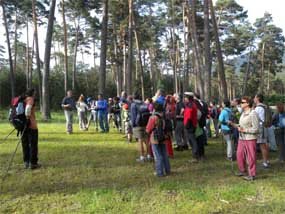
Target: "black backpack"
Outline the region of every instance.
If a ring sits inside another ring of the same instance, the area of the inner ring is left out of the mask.
[[[19,133],[23,132],[24,129],[27,124],[27,120],[25,114],[25,101],[24,103],[25,97],[21,96],[18,97],[16,97],[11,100],[11,106],[9,112],[9,121]]]
[[[198,121],[198,122],[201,128],[202,127],[206,126],[206,121],[208,113],[208,106],[206,102],[202,101],[201,100],[202,104],[197,100],[196,104],[198,109],[199,111],[200,109],[201,115],[201,116],[199,120]]]
[[[150,111],[149,110],[147,105],[143,103],[141,104],[136,104],[137,109],[136,124],[138,126],[144,127],[146,126],[151,115]]]
[[[156,126],[153,131],[154,138],[159,144],[163,143],[166,139],[166,126],[165,119],[158,114],[155,114],[158,118]]]

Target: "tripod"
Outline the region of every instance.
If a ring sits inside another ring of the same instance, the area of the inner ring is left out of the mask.
[[[16,129],[15,127],[4,139],[0,142],[0,144],[3,144],[8,138]]]

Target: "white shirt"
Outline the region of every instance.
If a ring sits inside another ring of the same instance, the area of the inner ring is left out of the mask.
[[[256,106],[255,111],[257,113],[258,117],[261,122],[264,122],[265,118],[265,109],[264,108],[260,106]]]
[[[78,112],[85,112],[86,109],[88,109],[88,107],[86,103],[84,102],[78,102],[77,104],[77,108]]]

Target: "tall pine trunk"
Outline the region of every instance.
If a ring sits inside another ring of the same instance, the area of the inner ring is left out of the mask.
[[[205,67],[205,78],[206,84],[204,84],[204,90],[205,94],[204,99],[208,102],[210,101],[211,95],[211,57],[210,44],[210,40],[209,27],[210,29],[209,22],[209,4],[208,0],[204,0],[204,49]]]
[[[42,80],[41,65],[39,51],[38,33],[37,24],[37,20],[36,7],[35,9],[36,4],[36,0],[32,0],[33,19],[34,27],[34,39],[36,50],[36,59],[37,71],[39,84],[38,88],[39,92],[39,97],[40,107],[42,111]],[[33,62],[33,57],[32,60]]]
[[[11,96],[14,97],[15,97],[15,79],[13,66],[13,62],[11,50],[10,39],[10,34],[8,29],[8,25],[6,16],[6,12],[4,4],[2,0],[0,2],[2,9],[3,13],[2,11],[3,18],[5,29],[7,44],[8,54],[9,58],[10,74],[11,93]]]
[[[100,61],[99,88],[99,93],[103,94],[105,93],[106,81],[106,68],[107,50],[107,40],[108,22],[108,0],[104,0],[103,13],[102,25],[101,34],[101,48]]]
[[[133,17],[133,0],[128,0],[129,6],[129,20],[128,31],[128,60],[127,71],[126,82],[127,94],[132,94],[132,71],[133,53],[133,27],[132,23]]]
[[[62,14],[63,22],[64,38],[64,84],[65,94],[67,93],[68,87],[68,58],[67,41],[68,43],[67,38],[67,28],[65,16],[65,4],[64,0],[62,0]]]
[[[48,24],[46,38],[46,42],[44,60],[43,80],[42,85],[42,91],[43,95],[42,100],[43,107],[42,112],[42,116],[44,120],[48,120],[51,119],[50,108],[50,103],[49,84],[50,64],[51,47],[53,30],[54,18],[55,8],[56,4],[56,0],[52,0],[51,3],[49,14]]]
[[[17,62],[18,48],[17,50],[18,46],[17,43],[18,45],[18,8],[16,8],[15,11],[15,19],[14,23],[15,27],[14,36],[14,70],[13,68],[14,72],[16,72],[17,66]]]
[[[265,42],[263,42],[262,45],[261,61],[261,65],[260,78],[260,87],[259,91],[262,95],[264,91],[264,63],[265,47]]]
[[[80,24],[79,26],[80,17],[79,16],[78,21],[77,25],[75,20],[74,19],[76,31],[75,39],[74,52],[73,64],[72,79],[72,90],[74,91],[76,87],[76,81],[77,65],[77,55],[79,39]]]
[[[221,90],[222,94],[221,95],[223,99],[227,99],[228,98],[227,85],[225,75],[224,63],[223,60],[222,51],[221,49],[219,37],[217,24],[216,20],[215,13],[212,0],[209,0],[210,5],[211,17],[212,22],[213,26],[214,35],[216,46],[217,55],[218,63],[218,72],[220,83],[220,84],[222,91]]]

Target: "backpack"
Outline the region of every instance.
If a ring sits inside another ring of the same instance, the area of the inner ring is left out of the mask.
[[[157,120],[156,126],[153,131],[154,138],[159,144],[163,143],[166,139],[166,129],[165,131],[166,126],[165,119],[159,115],[158,114],[154,114],[156,115],[158,119]]]
[[[208,107],[207,103],[206,103],[202,101],[201,100],[201,104],[200,101],[197,101],[196,106],[197,104],[198,112],[198,122],[201,128],[202,127],[206,126],[206,120],[208,113]],[[200,110],[200,114],[199,112]]]
[[[229,116],[229,121],[234,122],[236,121],[236,118],[233,112],[234,111],[230,111],[226,109],[224,109],[228,112]],[[229,123],[225,123],[225,125],[228,125],[231,131],[234,127],[230,125],[227,124]]]
[[[136,104],[137,109],[136,124],[138,126],[144,127],[146,126],[151,115],[150,111],[149,110],[147,105],[145,104]]]
[[[256,105],[262,107],[264,110],[264,115],[265,113],[264,117],[263,126],[266,128],[271,127],[273,119],[272,116],[272,112],[269,106],[262,104],[258,104],[260,105]]]
[[[25,114],[25,101],[24,103],[25,97],[21,96],[17,96],[19,97],[14,97],[11,101],[11,107],[9,111],[9,121],[14,127],[18,132],[18,133],[23,131],[27,123],[27,120]]]
[[[216,119],[218,115],[217,108],[215,107],[216,108],[212,108],[210,113],[210,117],[213,119]]]
[[[283,113],[284,114],[279,113],[279,119],[278,126],[281,128],[285,128],[285,114]]]

